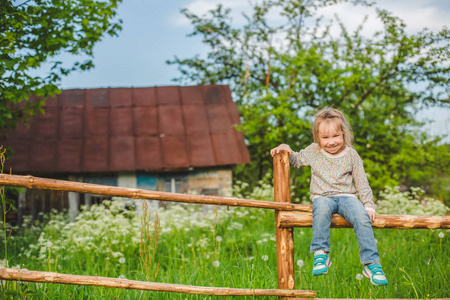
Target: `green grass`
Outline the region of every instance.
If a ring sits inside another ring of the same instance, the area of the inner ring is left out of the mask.
[[[156,282],[204,286],[244,288],[277,288],[275,224],[273,211],[241,208],[228,211],[224,209],[203,216],[195,206],[186,209],[172,208],[165,212],[160,212],[161,228],[155,259],[160,267]],[[295,264],[296,289],[315,290],[318,298],[437,298],[450,297],[450,251],[449,232],[442,230],[408,230],[378,229],[374,230],[383,267],[389,282],[387,287],[374,287],[366,277],[359,281],[356,275],[361,274],[362,268],[359,260],[357,240],[352,229],[332,229],[331,256],[333,264],[326,275],[317,277],[311,276],[313,257],[308,251],[312,233],[310,228],[299,228],[294,230],[295,246],[295,262],[301,260],[305,263],[301,268]],[[140,220],[124,213],[110,213],[115,208],[103,209],[93,208],[82,213],[75,224],[69,225],[64,216],[55,214],[48,225],[19,230],[8,241],[9,266],[18,266],[32,270],[53,271],[69,274],[106,276],[117,278],[121,275],[128,279],[145,281],[147,277],[142,267],[139,252]],[[222,297],[137,291],[54,284],[19,283],[3,281],[2,294],[7,299],[138,299],[222,299]],[[275,297],[229,297],[226,299],[278,299]],[[443,238],[438,237],[441,232],[445,234]]]

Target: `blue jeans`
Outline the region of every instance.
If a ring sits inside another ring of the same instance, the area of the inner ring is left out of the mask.
[[[345,218],[353,227],[358,241],[360,252],[359,252],[361,264],[379,263],[379,257],[371,223],[370,218],[361,202],[355,197],[342,196],[321,197],[313,200],[313,236],[310,247],[311,253],[320,250],[330,252],[330,227],[332,214],[336,213]]]

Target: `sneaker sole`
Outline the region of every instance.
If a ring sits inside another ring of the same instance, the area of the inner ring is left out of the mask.
[[[323,273],[318,274],[314,274],[313,272],[313,276],[317,276],[324,275],[328,273],[328,269],[331,265],[332,264],[330,259],[328,266],[327,264],[327,271]]]
[[[386,286],[384,285],[377,284],[373,282],[371,276],[367,273],[365,269],[363,269],[363,275],[370,279],[370,281],[373,285],[378,286]]]
[[[313,276],[317,276],[324,275],[328,273],[328,271],[326,271],[326,272],[318,274],[313,274]]]

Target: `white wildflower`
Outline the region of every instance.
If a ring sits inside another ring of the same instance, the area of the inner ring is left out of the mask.
[[[263,261],[266,261],[270,258],[266,255],[264,255],[261,257]]]
[[[113,253],[112,254],[113,257],[123,256],[124,255],[120,252],[115,252]]]
[[[0,268],[3,268],[8,267],[8,261],[6,259],[2,259],[1,261],[0,259]]]

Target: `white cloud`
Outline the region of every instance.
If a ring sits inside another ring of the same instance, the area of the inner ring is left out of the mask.
[[[219,4],[223,4],[224,8],[231,8],[231,15],[240,19],[242,11],[250,11],[251,9],[249,4],[247,1],[239,0],[229,0],[225,1],[221,0],[195,0],[182,8],[186,8],[187,10],[200,16],[205,14],[209,11],[216,8]],[[182,18],[178,15],[173,17],[172,22],[173,23],[178,26],[183,26],[190,25],[189,20],[183,16]]]
[[[440,30],[444,25],[449,26],[450,24],[450,12],[448,2],[447,5],[444,1],[426,0],[391,1],[383,0],[379,0],[377,4],[379,6],[393,12],[397,16],[404,20],[407,25],[407,30],[410,32],[416,32],[421,30],[426,27],[434,31]]]
[[[381,29],[381,22],[376,19],[375,7],[384,8],[404,20],[407,25],[407,32],[414,33],[419,31],[426,27],[434,31],[438,31],[444,26],[450,26],[450,12],[449,5],[446,1],[432,0],[378,0],[374,7],[353,6],[352,4],[346,3],[323,8],[318,12],[326,19],[333,19],[336,13],[351,32],[360,24],[366,15],[369,17],[364,27],[367,34],[371,34],[380,29]],[[218,4],[222,3],[224,7],[232,9],[231,15],[236,26],[245,20],[242,18],[242,12],[251,13],[251,3],[258,3],[258,0],[249,1],[243,0],[195,0],[184,6],[190,11],[198,15],[202,15],[215,8]],[[177,14],[171,21],[177,26],[190,26],[189,20]],[[281,18],[278,13],[270,13],[268,19],[272,22],[278,22]]]

